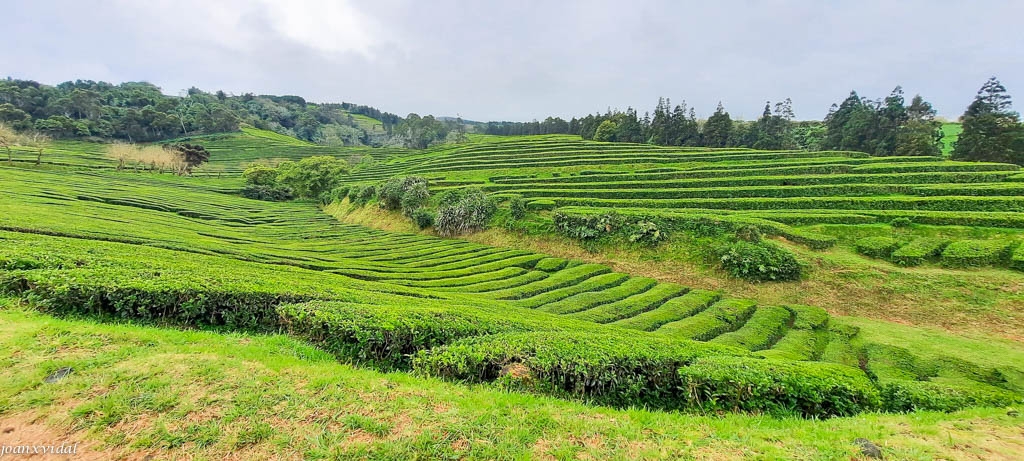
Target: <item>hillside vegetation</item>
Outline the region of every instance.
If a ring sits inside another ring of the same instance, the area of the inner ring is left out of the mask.
[[[125,452],[170,449],[176,453],[214,457],[236,447],[263,458],[298,453],[309,457],[422,455],[484,458],[513,453],[557,456],[848,457],[857,453],[854,434],[882,442],[887,454],[908,459],[956,454],[961,448],[919,441],[884,429],[909,423],[921,435],[957,421],[974,421],[991,433],[1003,434],[1020,421],[1005,413],[1024,401],[1024,350],[1018,342],[966,329],[960,334],[878,321],[876,313],[834,309],[823,292],[817,305],[764,296],[711,267],[697,271],[724,284],[673,281],[654,273],[541,251],[536,243],[556,238],[596,252],[661,252],[670,264],[707,264],[680,254],[706,245],[763,245],[797,254],[804,264],[816,254],[844,255],[840,265],[917,264],[937,273],[991,271],[1010,284],[996,289],[1003,336],[1019,336],[1021,228],[1024,216],[1019,167],[1007,164],[955,162],[926,157],[871,157],[857,153],[661,147],[591,142],[564,135],[504,138],[487,137],[415,151],[329,148],[249,128],[239,132],[188,138],[209,150],[211,159],[188,177],[122,170],[95,144],[59,140],[40,166],[20,158],[0,171],[0,288],[8,298],[4,324],[25,332],[3,340],[10,384],[0,388],[0,415],[32,413],[96,435],[104,448]],[[337,220],[384,205],[384,181],[399,176],[424,176],[430,194],[412,208],[427,210],[482,191],[497,215],[485,223],[527,242],[510,248],[415,232],[387,231]],[[240,172],[253,163],[270,165],[324,155],[357,162],[337,188],[316,201],[261,202],[240,197]],[[467,428],[495,414],[551,420],[510,435],[513,423]],[[167,361],[129,387],[106,366],[128,367]],[[677,441],[692,424],[720,434],[695,446]],[[76,370],[61,386],[40,388],[39,379],[65,365]],[[106,334],[114,339],[99,357],[75,355]],[[276,383],[272,392],[240,377],[252,372]],[[749,445],[721,438],[756,426]],[[785,431],[800,431],[790,447],[771,442]],[[357,405],[339,396],[350,386],[367,400]],[[22,352],[58,347],[52,360]],[[124,420],[143,416],[146,424],[127,429]],[[224,416],[228,426],[214,431],[208,421]],[[228,391],[217,404],[201,392]],[[589,429],[572,420],[609,420]],[[509,206],[520,199],[525,211],[515,218]],[[162,413],[194,418],[178,425]],[[311,420],[321,441],[307,439]],[[196,390],[183,387],[180,379],[202,383]],[[333,411],[310,416],[320,402]],[[442,408],[427,415],[420,403]],[[812,267],[803,281],[821,277]],[[158,349],[133,350],[139,342]],[[960,430],[957,440],[977,437]]]

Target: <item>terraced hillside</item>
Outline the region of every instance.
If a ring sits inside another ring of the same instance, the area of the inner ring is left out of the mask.
[[[214,181],[187,177],[176,182],[123,173],[40,171],[2,168],[0,181],[13,186],[0,191],[0,266],[5,289],[52,312],[135,318],[155,322],[248,329],[285,328],[347,359],[468,381],[497,381],[503,367],[517,363],[529,369],[519,387],[621,405],[644,403],[659,407],[691,407],[794,412],[807,415],[848,414],[867,409],[904,410],[927,408],[947,410],[979,404],[1000,405],[1019,401],[1024,388],[1021,350],[995,348],[1001,353],[981,356],[970,350],[908,347],[814,306],[765,305],[713,291],[612,272],[609,268],[534,253],[412,234],[395,234],[338,223],[309,203],[269,203],[243,199],[211,185]],[[733,394],[730,386],[756,376],[793,381],[793,394]],[[721,371],[737,367],[755,374],[739,378]],[[797,381],[804,382],[813,392],[798,391]],[[687,382],[692,393],[679,393]],[[677,383],[664,389],[657,382]]]
[[[477,143],[395,158],[353,175],[352,181],[374,182],[394,175],[421,175],[429,179],[435,192],[475,185],[498,199],[522,196],[533,210],[557,209],[563,215],[583,217],[615,213],[630,220],[654,221],[668,227],[686,228],[710,220],[730,228],[752,223],[764,231],[816,249],[828,248],[843,238],[852,248],[855,238],[879,235],[879,231],[858,232],[857,226],[886,225],[895,221],[899,225],[947,226],[949,235],[936,231],[945,244],[916,264],[934,259],[951,266],[965,265],[953,249],[943,258],[944,245],[974,238],[962,228],[995,228],[1004,245],[994,252],[985,252],[966,264],[1024,267],[1024,250],[1017,250],[1024,237],[1024,175],[1018,166],[1009,164],[946,161],[937,157],[872,157],[856,152],[774,152],[740,149],[667,148],[658,146],[587,142],[562,136],[535,136]],[[897,249],[929,235],[912,232],[897,236]],[[912,259],[895,259],[900,265]],[[827,226],[852,226],[844,229]]]

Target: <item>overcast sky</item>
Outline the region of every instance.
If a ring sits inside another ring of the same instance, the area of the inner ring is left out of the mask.
[[[872,98],[884,97],[899,83],[909,96],[920,92],[943,116],[958,117],[986,78],[995,75],[1024,102],[1024,0],[988,1],[900,0],[712,1],[619,1],[235,0],[2,0],[4,38],[0,47],[0,74],[52,84],[75,79],[153,82],[171,95],[191,86],[234,93],[295,94],[317,102],[356,102],[403,115],[410,113],[460,116],[474,120],[532,120],[550,115],[571,116],[631,106],[642,112],[652,109],[659,95],[686,101],[702,116],[710,115],[720,99],[735,117],[757,118],[766,102],[792,97],[798,118],[820,118],[852,89]]]

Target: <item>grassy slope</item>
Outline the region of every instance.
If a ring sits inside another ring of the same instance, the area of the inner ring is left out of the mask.
[[[503,392],[484,387],[465,387],[399,373],[378,373],[334,362],[329,356],[296,340],[280,336],[227,335],[54,319],[15,306],[0,312],[0,420],[30,422],[30,426],[44,425],[74,441],[85,441],[86,453],[102,451],[108,455],[211,459],[349,458],[366,457],[390,459],[428,458],[507,459],[517,458],[598,459],[648,458],[735,459],[850,459],[858,456],[854,438],[865,437],[881,446],[887,459],[1012,459],[1024,449],[1020,434],[1024,420],[1006,415],[1006,409],[979,409],[949,414],[922,412],[909,415],[867,415],[821,421],[737,415],[709,416],[594,407],[542,397]],[[41,384],[46,374],[62,366],[73,366],[76,372],[58,384]]]
[[[962,130],[962,124],[955,122],[950,122],[946,123],[943,123],[941,128],[943,132],[942,145],[942,153],[947,156],[952,152],[953,146]]]

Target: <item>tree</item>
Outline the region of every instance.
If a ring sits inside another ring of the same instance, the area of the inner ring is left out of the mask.
[[[595,133],[594,137],[594,141],[611,142],[616,141],[615,137],[618,126],[614,121],[608,120],[604,120],[598,127]]]
[[[278,167],[278,182],[292,188],[296,195],[308,198],[319,198],[323,194],[330,191],[339,185],[348,171],[348,166],[344,161],[330,156],[313,156],[302,159],[298,162],[282,162]]]
[[[895,144],[894,154],[900,156],[936,156],[941,155],[941,141],[942,137],[941,124],[934,119],[936,114],[930,103],[924,101],[920,95],[915,95],[910,106],[905,110],[906,120],[898,129]]]
[[[171,146],[171,148],[179,152],[186,166],[186,172],[191,172],[191,169],[210,160],[210,154],[203,146],[194,144],[184,143],[179,143]]]
[[[41,165],[41,161],[45,148],[51,142],[51,138],[45,134],[36,132],[24,137],[24,144],[36,150],[36,166]]]
[[[9,163],[13,164],[13,160],[12,147],[18,145],[22,139],[20,135],[11,128],[5,124],[0,123],[0,145],[6,149]]]
[[[721,102],[719,102],[715,112],[704,124],[703,137],[704,144],[708,147],[727,147],[733,130],[733,122],[728,112],[726,112]]]
[[[954,145],[952,158],[958,160],[1002,162],[1024,165],[1024,127],[1020,124],[1019,114],[1011,110],[1012,103],[1005,87],[993,76],[980,88],[973,102],[969,105],[962,118],[963,131]]]

